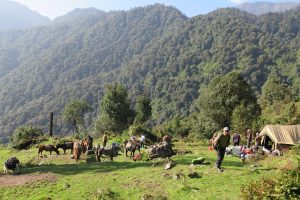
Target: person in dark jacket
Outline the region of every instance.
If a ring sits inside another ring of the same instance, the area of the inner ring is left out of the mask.
[[[221,164],[224,158],[226,147],[228,147],[230,143],[230,131],[229,127],[224,127],[223,132],[224,133],[219,134],[214,140],[214,146],[217,152],[217,156],[216,167],[220,172],[223,172],[223,169],[221,168]]]
[[[247,140],[247,147],[250,148],[251,146],[251,145],[253,138],[253,133],[251,129],[248,129],[247,132],[246,136]]]
[[[241,138],[239,134],[235,132],[232,139],[233,141],[233,145],[235,146],[239,146]]]

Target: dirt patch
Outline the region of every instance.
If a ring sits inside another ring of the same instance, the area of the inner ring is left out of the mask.
[[[44,180],[54,182],[57,180],[57,176],[53,174],[49,173],[43,173],[39,174],[26,174],[12,175],[8,175],[0,174],[0,187],[14,186],[18,186],[33,182],[41,181]]]

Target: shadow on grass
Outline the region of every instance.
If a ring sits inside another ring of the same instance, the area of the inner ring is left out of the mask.
[[[64,175],[71,175],[83,173],[105,173],[122,170],[126,169],[130,169],[142,167],[150,167],[154,164],[151,162],[129,162],[125,161],[123,162],[102,162],[96,163],[98,162],[89,163],[67,164],[55,165],[57,164],[43,165],[34,165],[28,164],[24,166],[21,172],[22,174],[37,173],[37,172],[44,173],[50,172],[52,173]]]

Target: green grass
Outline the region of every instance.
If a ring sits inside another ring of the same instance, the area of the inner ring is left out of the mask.
[[[9,156],[15,156],[19,158],[24,165],[21,170],[21,174],[28,174],[51,173],[57,175],[57,180],[35,182],[24,185],[12,187],[4,187],[0,186],[0,199],[8,200],[13,199],[35,200],[48,198],[55,199],[96,199],[101,196],[111,196],[111,199],[125,199],[140,200],[143,195],[151,195],[155,199],[170,199],[174,200],[191,199],[239,199],[240,191],[240,187],[248,182],[256,180],[260,178],[267,177],[276,176],[279,172],[278,168],[282,167],[288,160],[295,161],[293,156],[285,157],[269,158],[261,162],[262,167],[254,171],[251,167],[251,163],[243,165],[239,158],[226,156],[222,165],[226,171],[222,173],[217,172],[213,165],[216,159],[215,152],[209,152],[206,147],[196,144],[175,143],[175,148],[193,150],[192,154],[172,157],[176,164],[171,170],[164,170],[164,160],[160,159],[154,161],[144,162],[134,162],[127,158],[123,155],[115,158],[113,162],[109,162],[108,159],[100,163],[95,162],[93,155],[83,156],[81,161],[77,163],[70,158],[70,151],[67,151],[67,155],[61,155],[48,158],[37,158],[37,148],[18,152],[10,149],[0,148],[0,162],[3,163]],[[190,167],[192,159],[196,158],[202,156],[212,164],[196,167]],[[187,174],[194,171],[198,172],[203,177],[196,179],[190,179]],[[172,177],[178,173],[184,174],[184,178],[176,180]]]

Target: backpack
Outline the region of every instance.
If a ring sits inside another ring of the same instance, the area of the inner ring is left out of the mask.
[[[219,150],[219,140],[222,134],[218,134],[218,136],[217,137],[213,139],[213,147],[215,150]]]

